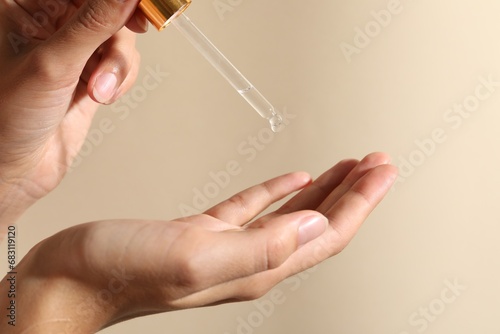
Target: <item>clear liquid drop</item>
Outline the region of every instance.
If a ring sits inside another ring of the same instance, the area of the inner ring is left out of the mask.
[[[276,113],[274,108],[268,100],[253,86],[249,86],[243,89],[239,89],[238,92],[260,115],[261,117],[265,118],[270,122],[271,128],[273,132],[280,132],[285,126],[282,116]]]
[[[284,129],[285,125],[282,116],[275,113],[270,119],[269,117],[269,122],[271,126],[272,131],[276,133],[281,131]]]

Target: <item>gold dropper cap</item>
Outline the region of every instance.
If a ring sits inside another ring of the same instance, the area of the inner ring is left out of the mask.
[[[139,7],[151,23],[160,31],[164,29],[175,17],[179,15],[191,4],[191,0],[143,0],[139,3]]]

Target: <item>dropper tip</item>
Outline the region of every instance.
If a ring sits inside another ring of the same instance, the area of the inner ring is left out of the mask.
[[[272,113],[274,114],[269,118],[269,122],[271,126],[272,131],[276,133],[282,131],[285,127],[285,125],[282,116],[276,113]]]

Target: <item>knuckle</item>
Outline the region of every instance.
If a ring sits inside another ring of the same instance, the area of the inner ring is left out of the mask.
[[[236,194],[225,200],[223,204],[226,204],[230,206],[230,211],[235,213],[234,216],[239,218],[241,217],[245,217],[247,212],[247,205],[244,196],[241,194]],[[228,211],[228,207],[225,205],[217,205],[205,211],[206,214],[211,216],[218,217],[225,215]]]
[[[247,212],[246,202],[244,197],[240,194],[236,194],[228,199],[229,203],[230,203],[236,208],[243,214]]]
[[[175,272],[175,282],[177,286],[184,287],[190,289],[195,289],[200,286],[201,282],[199,278],[199,268],[195,254],[185,253],[176,260],[174,264]]]
[[[267,181],[261,184],[262,193],[261,196],[265,197],[267,199],[271,199],[275,196],[273,196],[273,191],[272,187],[270,183],[272,183],[269,181]]]
[[[370,207],[374,204],[371,202],[373,202],[368,193],[365,191],[360,187],[358,187],[354,186],[352,189],[353,192],[361,202],[360,204],[361,204],[365,207]]]
[[[332,230],[332,232],[324,236],[324,241],[320,244],[315,247],[317,247],[315,251],[316,254],[322,254],[329,257],[334,256],[342,252],[347,246],[350,241],[346,231],[337,228]],[[351,222],[352,218],[347,216],[342,219],[346,219],[348,221],[347,225],[353,224]]]
[[[120,51],[118,52],[114,52],[111,59],[108,60],[111,64],[118,77],[122,80],[123,80],[128,77],[129,74],[131,70],[133,62],[132,61],[130,57],[124,51]]]
[[[288,242],[281,236],[276,236],[271,238],[267,241],[266,248],[266,257],[264,266],[265,270],[271,270],[276,268],[280,266],[288,257],[290,253],[290,247]]]
[[[55,61],[53,53],[51,51],[40,45],[32,50],[26,60],[27,69],[31,78],[35,78],[38,82],[48,89],[52,88],[51,85],[57,83],[57,86],[66,86],[71,84],[73,79],[66,82],[63,78],[72,78],[71,76],[63,75],[67,70],[62,67],[59,62]]]
[[[197,241],[203,240],[204,236],[201,230],[192,228],[186,230],[180,235],[177,238],[176,246],[171,249],[172,255],[172,277],[175,285],[191,291],[199,290],[203,283],[203,273],[204,251],[199,247],[201,243]]]
[[[110,23],[105,14],[106,14],[105,9],[101,7],[98,3],[91,1],[87,2],[87,9],[81,13],[79,20],[82,25],[87,29],[91,31],[99,31],[103,29],[109,27]]]

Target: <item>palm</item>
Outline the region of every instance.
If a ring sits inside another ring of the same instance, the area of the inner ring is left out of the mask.
[[[387,159],[384,155],[374,154],[359,162],[352,160],[341,162],[310,185],[307,173],[296,173],[282,176],[246,190],[200,215],[167,222],[155,221],[110,221],[85,224],[64,231],[44,243],[55,255],[42,250],[43,258],[50,258],[54,266],[72,268],[71,276],[78,277],[100,290],[112,282],[116,273],[120,273],[125,289],[114,296],[127,311],[126,316],[115,315],[114,322],[142,314],[208,305],[229,301],[253,299],[260,296],[286,277],[306,269],[340,252],[353,237],[363,221],[386,193],[395,175],[394,167],[382,165]],[[309,211],[319,212],[329,219],[330,224],[321,237],[298,248],[296,229],[290,228],[298,216],[302,217]],[[302,190],[278,210],[255,220],[256,216],[272,203],[302,188]]]

